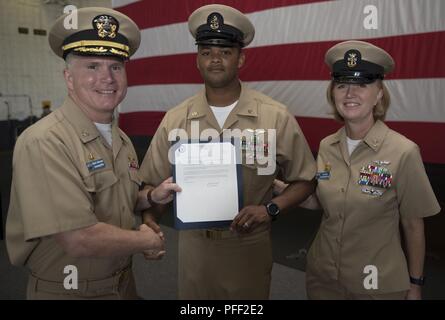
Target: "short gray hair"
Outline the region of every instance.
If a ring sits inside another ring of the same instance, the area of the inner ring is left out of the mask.
[[[70,69],[70,68],[72,64],[72,60],[75,55],[71,52],[65,57],[65,65],[66,69]]]

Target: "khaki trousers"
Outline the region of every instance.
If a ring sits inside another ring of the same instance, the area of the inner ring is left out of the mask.
[[[112,276],[104,279],[79,281],[77,290],[66,290],[61,282],[47,281],[39,278],[31,273],[29,276],[27,290],[27,300],[83,300],[119,300],[140,299],[137,294],[133,274],[130,268]]]
[[[269,230],[262,231],[246,235],[237,235],[227,230],[193,230],[189,231],[181,231],[179,235],[179,254],[178,299],[269,299],[272,264],[272,252],[270,234]]]
[[[306,275],[306,290],[308,299],[313,300],[404,300],[407,293],[407,291],[395,292],[379,294],[361,294],[353,293],[349,291],[342,285],[338,281],[334,280],[329,281],[313,276],[307,272]]]

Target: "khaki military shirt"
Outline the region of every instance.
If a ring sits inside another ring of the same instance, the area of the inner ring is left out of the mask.
[[[224,136],[224,131],[237,128],[241,130],[270,129],[276,129],[276,166],[274,171],[267,175],[258,175],[258,168],[265,168],[264,158],[252,161],[247,151],[243,150],[243,162],[242,169],[244,206],[264,204],[272,198],[272,182],[281,169],[284,179],[288,182],[312,180],[315,174],[315,163],[311,152],[304,136],[294,117],[288,112],[286,107],[267,96],[248,88],[243,85],[239,101],[226,120],[223,128],[220,128],[208,104],[204,91],[190,98],[166,113],[151,143],[140,169],[141,178],[145,183],[156,186],[172,174],[172,166],[169,161],[168,154],[171,144],[168,140],[169,133],[177,129],[184,129],[187,133],[188,137],[192,137],[192,121],[199,125],[199,133],[207,129],[215,129]],[[265,157],[268,151],[272,152],[272,146],[267,146],[268,136],[257,140],[257,147],[266,148]],[[248,141],[242,141],[247,149],[252,148]]]
[[[167,156],[171,144],[168,140],[168,135],[176,130],[186,132],[189,138],[198,139],[191,135],[192,131],[203,132],[208,129],[216,129],[224,138],[228,138],[228,129],[233,136],[242,138],[242,166],[243,206],[264,204],[272,198],[272,184],[278,170],[282,170],[283,178],[289,182],[302,180],[311,181],[315,174],[315,162],[304,137],[295,119],[283,105],[260,93],[243,86],[238,102],[225,121],[224,127],[220,128],[208,103],[204,91],[188,99],[178,106],[167,112],[152,141],[142,164],[140,172],[143,181],[151,185],[157,185],[172,174],[172,167]],[[251,233],[241,236],[229,231],[209,231],[209,233],[224,233],[224,237],[218,240],[207,237],[207,230],[191,230],[179,232],[179,256],[178,295],[180,299],[268,299],[270,287],[270,274],[272,267],[272,256],[269,229],[266,225]],[[259,175],[257,170],[271,167],[263,160],[273,154],[273,146],[269,145],[268,129],[276,129],[276,167],[268,175]],[[266,131],[264,135],[259,134],[252,137],[240,137],[235,133],[236,128],[242,131],[261,129]],[[253,149],[265,151],[256,158],[256,153],[251,154]]]
[[[68,97],[63,106],[29,128],[19,137],[14,151],[13,162],[13,178],[6,230],[6,238],[7,248],[11,262],[16,265],[26,265],[34,275],[42,279],[53,281],[64,281],[64,266],[73,265],[77,267],[79,280],[90,280],[106,278],[129,264],[130,257],[118,258],[74,258],[67,255],[51,236],[58,233],[91,226],[98,222],[108,223],[125,229],[133,229],[135,222],[133,214],[140,182],[138,174],[136,153],[129,138],[118,128],[116,122],[112,123],[112,148],[110,148],[95,126],[75,104]]]
[[[409,278],[406,258],[402,250],[399,229],[400,218],[426,217],[438,213],[440,208],[426,174],[417,145],[403,136],[390,129],[382,121],[378,121],[349,157],[344,128],[321,141],[317,161],[318,175],[318,186],[316,192],[324,211],[320,229],[308,255],[308,272],[323,279],[338,280],[351,292],[368,294],[403,291],[409,289]],[[363,269],[367,266],[376,266],[378,274],[378,290],[368,290],[364,288],[363,282],[369,271],[365,274]]]

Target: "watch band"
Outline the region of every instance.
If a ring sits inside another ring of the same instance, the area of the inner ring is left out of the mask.
[[[150,189],[147,193],[147,200],[151,207],[153,207],[157,205],[157,203],[153,200],[151,196],[152,192],[155,189]]]
[[[410,283],[415,284],[421,286],[423,286],[425,282],[425,278],[423,277],[418,278],[414,278],[410,276]]]

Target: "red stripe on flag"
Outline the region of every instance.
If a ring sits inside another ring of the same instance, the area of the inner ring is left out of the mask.
[[[141,29],[143,29],[177,23],[186,22],[191,13],[198,8],[204,5],[215,3],[215,1],[207,0],[147,0],[129,4],[125,6],[114,8],[132,18]],[[238,0],[221,0],[217,3],[233,7],[244,13],[248,13],[258,11],[280,7],[319,2],[326,2],[326,0],[281,0],[269,1],[247,0],[240,1]]]
[[[324,62],[324,55],[329,48],[339,41],[324,42],[304,43],[268,46],[244,49],[247,55],[246,64],[241,70],[240,78],[245,81],[298,80],[327,80],[330,72]],[[445,78],[445,60],[441,56],[445,49],[445,31],[428,33],[398,36],[367,40],[381,47],[390,53],[396,62],[395,70],[389,75],[388,79]],[[127,64],[128,80],[130,86],[138,85],[188,83],[203,83],[196,66],[196,53],[172,55],[146,58],[132,60]]]
[[[165,112],[151,111],[146,111],[142,112],[120,113],[119,116],[119,126],[127,135],[132,136],[144,135],[147,136],[153,136],[155,133],[165,114]]]
[[[424,162],[431,163],[440,163],[445,164],[445,143],[443,137],[445,137],[445,123],[397,122],[387,122],[387,125],[394,130],[404,135],[411,140],[418,144],[421,148],[421,152]],[[165,114],[164,112],[154,112],[149,111],[145,112],[121,113],[119,116],[120,127],[130,136],[136,136],[140,135],[153,136],[161,121]],[[300,117],[296,117],[312,150],[314,151],[318,150],[319,142],[325,137],[333,133],[340,128],[340,124],[331,119]]]
[[[419,122],[401,122],[387,121],[386,123],[389,127],[413,141],[420,147],[421,154],[424,162],[431,163],[440,163],[445,164],[445,142],[443,138],[445,135],[445,123]],[[313,151],[318,150],[319,143],[322,139],[338,130],[342,125],[334,120],[328,119],[304,117],[297,117],[298,122],[310,146]]]

